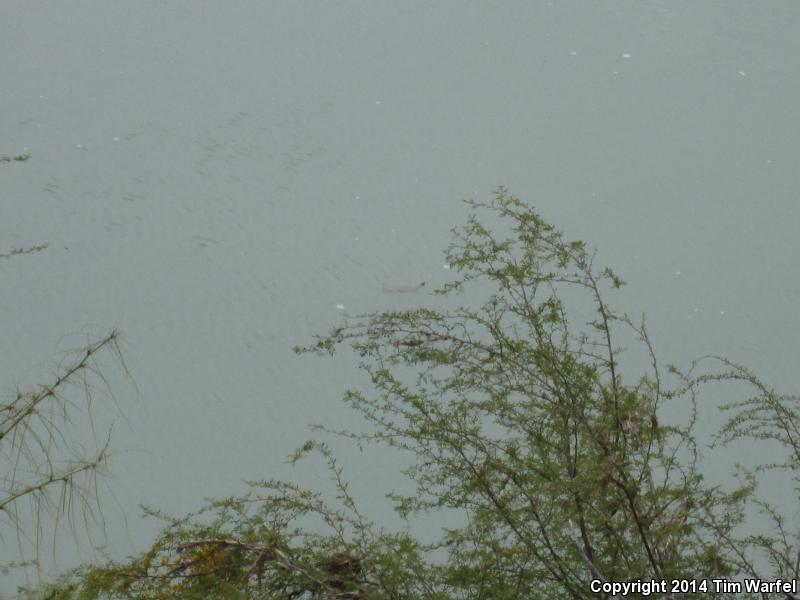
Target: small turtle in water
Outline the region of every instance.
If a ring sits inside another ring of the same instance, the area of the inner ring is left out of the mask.
[[[415,285],[383,286],[383,293],[411,293],[416,292],[420,289],[425,286],[425,281]]]

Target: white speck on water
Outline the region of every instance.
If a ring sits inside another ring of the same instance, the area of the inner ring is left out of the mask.
[[[112,138],[113,142],[114,140],[115,142],[120,140],[120,138],[115,136],[115,137]]]
[[[772,164],[773,161],[770,159],[766,159],[766,163],[768,164]]]
[[[721,310],[719,311],[720,315],[725,315],[725,310]]]
[[[376,101],[375,102],[376,105],[380,105],[383,103],[379,100],[378,100]]]
[[[682,271],[678,270],[674,272],[675,276],[680,276],[681,274],[681,272]]]
[[[696,307],[695,309],[694,307],[694,312],[697,313],[701,310],[700,309]]]
[[[359,241],[360,237],[359,239],[359,236],[356,236],[352,239],[355,241]]]
[[[623,53],[622,56],[622,58],[629,59],[633,56],[632,55],[628,53]]]
[[[82,144],[76,144],[76,148],[79,149],[86,149],[86,146]]]
[[[340,310],[344,310],[345,308],[346,307],[342,304],[338,304],[337,303],[336,308]]]
[[[614,70],[613,73],[615,75],[619,75],[620,72],[616,70]]]
[[[450,265],[446,263],[443,266],[443,267],[445,270],[449,270],[450,269]]]
[[[577,51],[571,50],[569,51],[570,55],[575,56],[577,55]]]
[[[739,71],[738,74],[743,77],[747,75],[748,74],[744,71]]]
[[[357,195],[353,198],[356,200],[360,200],[360,196],[358,195]]]

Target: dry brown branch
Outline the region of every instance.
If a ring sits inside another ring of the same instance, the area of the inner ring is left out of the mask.
[[[255,557],[250,567],[243,573],[248,580],[256,568],[263,567],[264,563],[270,562],[282,569],[299,575],[327,594],[326,598],[359,598],[358,593],[352,590],[340,590],[341,578],[334,576],[347,571],[359,571],[360,561],[355,557],[347,556],[346,559],[339,555],[330,557],[322,563],[323,571],[332,577],[327,577],[321,573],[315,574],[315,569],[291,558],[288,550],[276,543],[266,544],[250,543],[231,538],[213,538],[204,540],[194,540],[177,544],[175,548],[179,555],[191,550],[213,547],[214,549],[229,548],[243,550]],[[182,560],[178,560],[176,566],[169,571],[165,578],[194,576],[194,574],[187,575],[195,565],[201,562],[201,558],[189,558]]]

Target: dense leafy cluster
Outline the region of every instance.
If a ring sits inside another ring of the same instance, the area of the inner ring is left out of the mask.
[[[291,484],[274,481],[253,482],[252,494],[213,503],[196,515],[167,519],[167,526],[148,552],[123,562],[82,568],[43,593],[50,598],[94,598],[433,599],[591,598],[589,581],[736,577],[798,578],[798,545],[792,526],[757,496],[759,469],[745,474],[733,490],[707,484],[700,471],[696,431],[697,395],[705,384],[730,380],[750,387],[752,395],[726,406],[732,417],[716,439],[721,445],[745,438],[781,444],[786,457],[762,466],[781,469],[796,477],[800,463],[799,398],[780,396],[742,367],[715,357],[716,370],[696,375],[700,362],[687,372],[659,366],[644,324],[612,310],[605,296],[624,282],[608,268],[598,268],[583,242],[567,240],[529,206],[501,189],[489,203],[469,202],[475,212],[464,226],[456,229],[446,257],[457,277],[436,291],[438,307],[380,313],[349,319],[298,352],[330,354],[347,345],[360,355],[373,391],[346,391],[345,401],[372,424],[365,432],[337,431],[362,443],[380,443],[409,452],[415,459],[405,473],[415,485],[414,494],[394,497],[403,518],[443,511],[463,517],[463,526],[443,530],[439,543],[425,545],[406,532],[388,532],[362,516],[327,445],[309,441],[292,459],[317,451],[326,461],[339,493],[334,508],[317,494]],[[623,327],[636,335],[651,367],[632,381],[623,379],[616,336]],[[754,536],[742,527],[750,507],[763,507],[772,518],[774,531]],[[457,305],[460,292],[470,285],[487,295],[478,307]],[[678,425],[664,420],[663,406],[678,403],[689,417]],[[493,229],[478,219],[481,211],[498,219]]]

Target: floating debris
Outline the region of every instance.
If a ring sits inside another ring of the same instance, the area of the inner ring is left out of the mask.
[[[25,153],[27,154],[15,155],[17,156],[0,155],[0,163],[9,163],[13,161],[20,162],[24,162],[30,159],[31,155],[30,153]]]
[[[383,287],[383,293],[412,293],[416,292],[420,289],[425,286],[425,282],[415,285],[408,285],[386,286]]]

